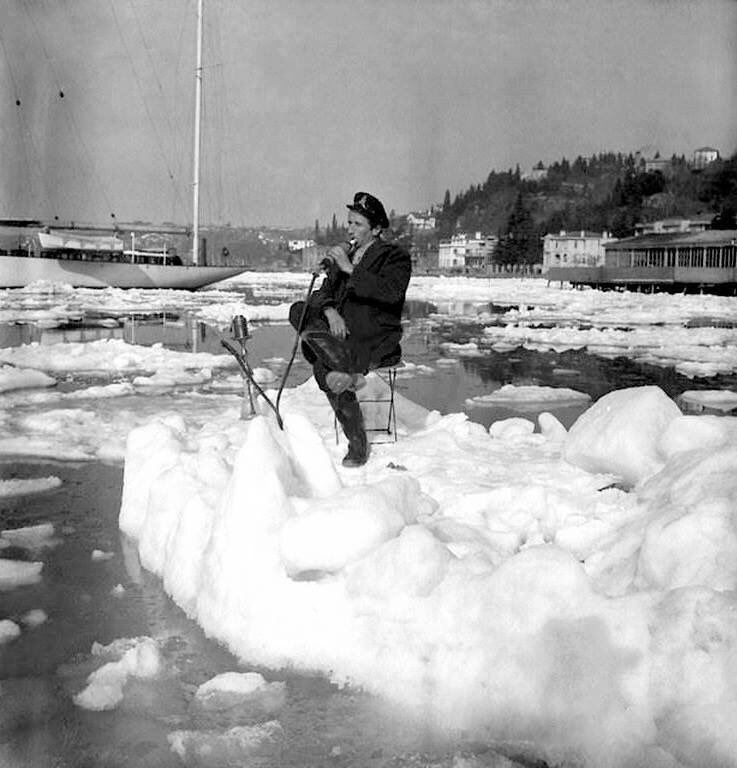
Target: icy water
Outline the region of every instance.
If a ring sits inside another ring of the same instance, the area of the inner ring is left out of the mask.
[[[54,545],[35,552],[13,548],[4,550],[3,557],[44,561],[42,582],[0,593],[0,618],[17,619],[31,609],[44,609],[49,619],[38,627],[25,629],[21,641],[0,645],[0,767],[13,767],[132,766],[169,768],[183,763],[170,749],[167,734],[180,729],[205,729],[220,733],[235,724],[224,715],[205,717],[190,706],[197,686],[222,671],[261,671],[268,680],[281,680],[287,683],[287,706],[277,715],[285,736],[278,748],[247,761],[213,756],[195,762],[200,765],[334,766],[451,766],[473,756],[476,765],[509,765],[502,753],[527,765],[521,746],[493,747],[463,742],[463,734],[438,734],[367,695],[330,686],[323,678],[242,667],[225,649],[210,640],[167,598],[158,579],[139,567],[135,550],[121,535],[117,527],[123,468],[99,464],[6,460],[0,463],[0,473],[5,479],[56,475],[63,484],[51,492],[0,499],[0,529],[52,522],[57,533]],[[405,360],[430,369],[399,381],[400,392],[428,408],[448,412],[466,411],[471,419],[484,424],[511,416],[535,417],[537,409],[465,406],[466,400],[511,383],[571,387],[597,398],[614,388],[655,383],[673,397],[688,389],[735,387],[735,377],[691,380],[668,369],[639,365],[622,358],[608,360],[580,352],[546,353],[524,350],[458,358],[446,365],[443,343],[463,344],[482,335],[478,325],[440,320],[433,304],[409,303],[403,346]],[[95,318],[52,329],[23,325],[0,327],[0,345],[121,338],[136,344],[162,343],[171,349],[220,352],[226,332],[197,321],[184,312],[119,318],[113,326]],[[90,712],[75,706],[72,699],[96,664],[90,652],[93,643],[140,635],[156,637],[163,650],[165,673],[154,682],[129,683],[123,703],[111,712]],[[290,356],[294,337],[287,324],[254,324],[248,346],[250,361],[257,368],[265,359]],[[569,427],[585,407],[548,404],[544,407]],[[310,376],[310,369],[298,357],[287,385],[296,385]],[[95,548],[110,557],[92,560]]]

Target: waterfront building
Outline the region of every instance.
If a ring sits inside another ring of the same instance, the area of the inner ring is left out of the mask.
[[[705,231],[661,234],[656,233],[617,240],[605,244],[604,264],[600,266],[560,266],[549,269],[546,276],[551,280],[598,287],[633,287],[654,290],[707,290],[733,293],[737,291],[737,230],[705,230]]]
[[[461,233],[454,235],[448,240],[441,240],[438,249],[438,268],[443,269],[458,269],[472,271],[484,270],[491,262],[498,240],[497,236],[487,236],[477,231],[473,236],[466,233]]]
[[[561,231],[557,234],[546,234],[543,238],[543,263],[542,270],[544,275],[550,268],[579,266],[594,267],[603,265],[605,256],[604,245],[614,239],[608,232],[593,232],[580,230],[575,232]]]

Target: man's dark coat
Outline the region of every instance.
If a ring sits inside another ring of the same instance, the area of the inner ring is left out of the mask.
[[[360,371],[397,361],[402,353],[399,344],[402,335],[401,318],[407,288],[411,274],[411,262],[409,254],[396,244],[376,240],[366,251],[350,276],[331,263],[320,289],[313,293],[310,302],[310,309],[321,312],[328,307],[335,307],[344,320],[348,330],[348,339],[354,359],[355,370]]]

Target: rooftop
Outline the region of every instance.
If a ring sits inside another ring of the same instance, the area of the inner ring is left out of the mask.
[[[606,245],[607,250],[622,250],[634,247],[652,247],[672,245],[687,245],[716,246],[737,243],[737,230],[707,230],[699,232],[667,233],[656,233],[621,239]]]

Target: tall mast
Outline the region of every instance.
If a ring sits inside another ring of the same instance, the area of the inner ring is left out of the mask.
[[[193,264],[198,266],[199,260],[199,202],[201,126],[202,76],[202,43],[203,21],[203,0],[198,0],[197,11],[197,41],[195,79],[195,112],[193,164]]]

